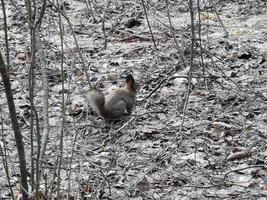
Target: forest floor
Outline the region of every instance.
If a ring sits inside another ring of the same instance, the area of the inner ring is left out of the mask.
[[[49,90],[49,112],[50,134],[43,165],[43,179],[40,189],[45,190],[46,179],[49,193],[54,194],[56,180],[53,180],[59,152],[59,140],[62,127],[62,94],[65,94],[66,116],[64,125],[63,158],[61,174],[61,188],[64,198],[68,192],[76,199],[154,199],[267,199],[267,78],[266,74],[267,62],[267,3],[263,0],[232,1],[224,0],[218,2],[217,9],[224,25],[229,34],[228,39],[210,5],[201,5],[201,23],[196,22],[196,38],[201,24],[202,50],[196,45],[192,75],[192,91],[187,99],[188,83],[186,77],[189,71],[190,62],[191,40],[190,15],[186,1],[173,1],[170,6],[170,14],[180,52],[174,42],[170,31],[165,2],[156,0],[150,2],[148,9],[149,20],[155,39],[156,49],[153,44],[141,2],[129,1],[113,1],[106,8],[105,1],[93,6],[95,21],[89,11],[85,2],[80,0],[65,1],[66,14],[70,20],[90,76],[91,84],[106,93],[112,88],[122,86],[126,72],[132,74],[140,84],[134,114],[117,123],[107,123],[93,112],[88,111],[84,95],[89,88],[81,61],[70,27],[63,17],[64,33],[64,57],[65,91],[62,90],[61,69],[61,52],[58,16],[55,7],[48,3],[45,17],[42,27],[42,40],[48,72]],[[24,1],[17,2],[16,9],[10,2],[6,6],[8,19],[11,65],[10,75],[16,107],[23,134],[27,156],[27,162],[30,170],[30,111],[28,79],[30,39],[29,29],[25,18],[26,14]],[[14,191],[18,190],[18,158],[2,81],[1,84],[0,102],[2,131],[1,135],[5,144],[11,181]],[[43,127],[42,104],[42,78],[39,65],[36,65],[35,104],[39,117],[41,132]],[[0,166],[0,199],[11,199],[4,169]],[[107,37],[107,46],[105,50],[101,19],[106,15],[105,26]],[[0,32],[1,53],[4,53],[4,31]],[[136,19],[139,23],[132,27],[128,26],[130,19]],[[0,26],[3,31],[2,13]],[[184,105],[188,98],[188,103],[185,110]]]

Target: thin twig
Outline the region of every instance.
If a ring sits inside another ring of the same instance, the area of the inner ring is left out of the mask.
[[[86,65],[81,51],[80,48],[78,41],[76,37],[76,35],[72,25],[67,15],[57,6],[50,0],[48,0],[54,8],[58,10],[59,13],[60,11],[60,14],[64,17],[68,24],[72,34],[76,47],[78,54],[81,60],[83,69],[89,86],[90,89],[91,87],[90,78],[90,74],[88,74],[87,67]]]
[[[177,49],[180,56],[180,58],[182,62],[184,69],[186,68],[186,65],[183,54],[178,44],[175,33],[174,28],[172,24],[171,18],[170,17],[169,4],[169,0],[165,0],[166,6],[167,17],[168,17],[170,29],[173,39]]]
[[[142,0],[142,3],[144,11],[146,18],[147,24],[149,28],[150,33],[152,38],[153,43],[155,48],[157,48],[157,46],[155,42],[154,35],[152,31],[148,17],[148,16],[145,4],[144,0]]]
[[[216,5],[213,1],[214,0],[209,0],[211,3],[215,13],[223,29],[225,33],[225,37],[228,38],[229,36],[229,34],[224,25],[218,13]]]

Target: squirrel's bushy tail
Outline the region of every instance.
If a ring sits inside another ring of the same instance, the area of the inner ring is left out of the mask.
[[[95,112],[97,112],[98,115],[102,115],[102,111],[104,107],[105,102],[105,98],[103,94],[99,91],[94,89],[87,92],[85,96],[87,101],[87,105],[92,108]]]

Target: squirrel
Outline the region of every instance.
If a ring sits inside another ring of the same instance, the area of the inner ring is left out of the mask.
[[[100,116],[102,116],[105,120],[109,121],[112,120],[116,120],[120,118],[126,114],[127,115],[131,115],[135,102],[136,99],[137,85],[132,75],[128,74],[126,78],[125,85],[124,87],[120,88],[117,89],[113,91],[105,98],[103,94],[99,91],[95,89],[90,90],[85,96],[87,100],[88,105]]]

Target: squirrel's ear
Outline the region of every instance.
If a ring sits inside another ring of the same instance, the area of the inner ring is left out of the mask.
[[[126,82],[129,83],[133,83],[134,85],[135,81],[132,75],[130,74],[129,73],[126,77]]]
[[[132,91],[136,92],[136,91],[138,88],[138,83],[137,85],[132,75],[130,74],[128,74],[126,78],[126,85],[127,89],[131,90]]]

